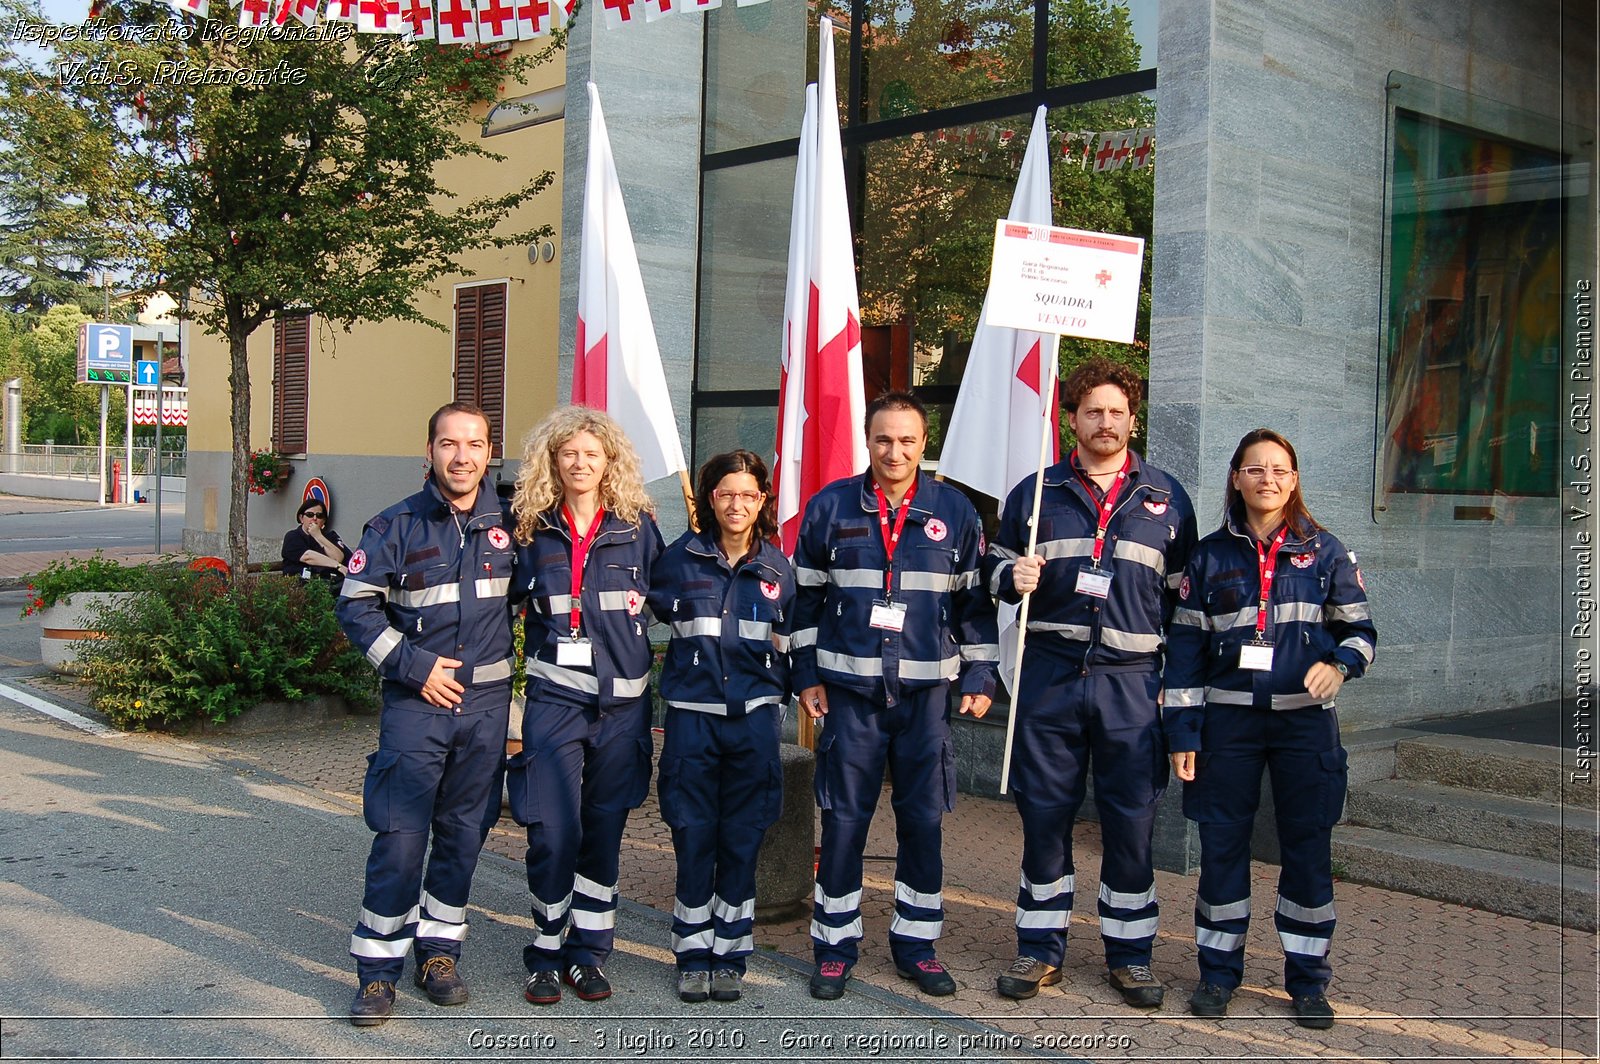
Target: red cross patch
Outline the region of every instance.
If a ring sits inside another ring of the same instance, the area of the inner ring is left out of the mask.
[[[509,546],[510,538],[506,531],[502,527],[496,526],[488,530],[488,538],[491,545],[497,549],[504,549]]]
[[[941,542],[947,537],[948,529],[944,522],[937,518],[929,518],[924,527],[925,533],[928,539],[935,542]]]
[[[629,589],[626,593],[626,604],[627,612],[631,615],[638,615],[642,609],[643,603],[643,598],[637,590],[633,589]]]
[[[765,581],[760,581],[760,588],[763,595],[770,600],[775,600],[779,598],[781,591],[779,584]]]
[[[1302,569],[1310,567],[1315,562],[1315,554],[1310,552],[1293,555],[1290,560],[1294,566]]]
[[[352,556],[348,563],[347,570],[351,575],[359,574],[364,571],[367,561],[367,557],[364,550],[358,549]]]
[[[1165,514],[1168,508],[1168,504],[1166,501],[1152,500],[1148,499],[1143,501],[1144,508],[1154,516],[1161,516]]]
[[[1187,601],[1191,588],[1191,583],[1188,575],[1184,574],[1179,586],[1178,593],[1180,600]]]

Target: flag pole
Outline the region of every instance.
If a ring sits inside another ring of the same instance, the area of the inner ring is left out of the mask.
[[[1032,556],[1036,550],[1045,470],[1052,434],[1059,431],[1052,418],[1055,396],[1060,334],[1053,337],[1049,358],[1048,387],[1041,388],[1042,408],[1039,451],[1026,556]],[[1010,689],[1011,700],[1002,758],[999,792],[1002,796],[1007,794],[1015,728],[1017,708],[1020,704],[1020,687],[1031,596],[1031,592],[1023,594],[1017,622],[1017,652]]]
[[[681,468],[678,473],[687,511],[688,521],[691,530],[697,532],[701,531],[696,505],[690,479],[687,470]]]

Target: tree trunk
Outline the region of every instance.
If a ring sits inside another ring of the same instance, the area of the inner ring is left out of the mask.
[[[231,399],[232,452],[227,538],[227,560],[235,583],[242,580],[248,570],[248,474],[250,459],[250,390],[247,342],[249,334],[238,328],[230,328],[228,336],[230,359],[229,387]]]

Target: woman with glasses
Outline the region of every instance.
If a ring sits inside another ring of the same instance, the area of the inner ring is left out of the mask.
[[[772,541],[778,529],[765,465],[753,452],[740,450],[713,456],[699,471],[694,503],[703,529],[686,533],[667,550],[651,576],[650,610],[672,629],[661,677],[661,693],[668,706],[658,784],[662,815],[671,829],[678,867],[672,932],[681,1001],[738,1001],[747,957],[752,952],[756,862],[763,835],[780,813],[782,792],[779,740],[781,708],[789,693],[789,637],[795,591],[791,565]]]
[[[527,595],[525,654],[528,679],[522,728],[523,749],[507,763],[510,806],[515,820],[527,829],[526,865],[536,934],[524,951],[526,1000],[534,1004],[556,1004],[566,983],[582,1001],[609,999],[613,989],[602,968],[614,947],[620,845],[629,812],[647,797],[652,755],[649,690],[651,654],[644,598],[662,545],[635,451],[619,424],[603,411],[564,406],[550,414],[528,434],[513,500],[517,560],[512,579],[512,599]]]
[[[1231,458],[1222,526],[1200,541],[1182,577],[1169,639],[1164,696],[1164,725],[1174,772],[1184,782],[1184,813],[1198,824],[1202,857],[1195,912],[1200,981],[1188,1005],[1195,1016],[1221,1017],[1243,977],[1246,935],[1251,914],[1250,843],[1264,769],[1269,770],[1282,861],[1274,919],[1285,956],[1284,979],[1297,1025],[1328,1029],[1335,1018],[1325,993],[1332,973],[1327,954],[1335,924],[1331,862],[1331,831],[1341,814],[1347,783],[1346,750],[1341,746],[1335,700],[1344,681],[1361,676],[1371,664],[1377,639],[1355,555],[1312,517],[1302,496],[1295,450],[1284,436],[1264,427],[1245,434]]]
[[[346,564],[352,553],[332,528],[327,525],[328,506],[319,498],[309,498],[302,503],[297,512],[298,525],[284,536],[282,550],[282,570],[285,575],[301,579],[321,578],[336,583],[346,575]]]

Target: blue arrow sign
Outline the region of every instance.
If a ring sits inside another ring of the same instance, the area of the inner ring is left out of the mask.
[[[138,360],[136,378],[139,385],[154,387],[157,383],[159,375],[157,361]]]

